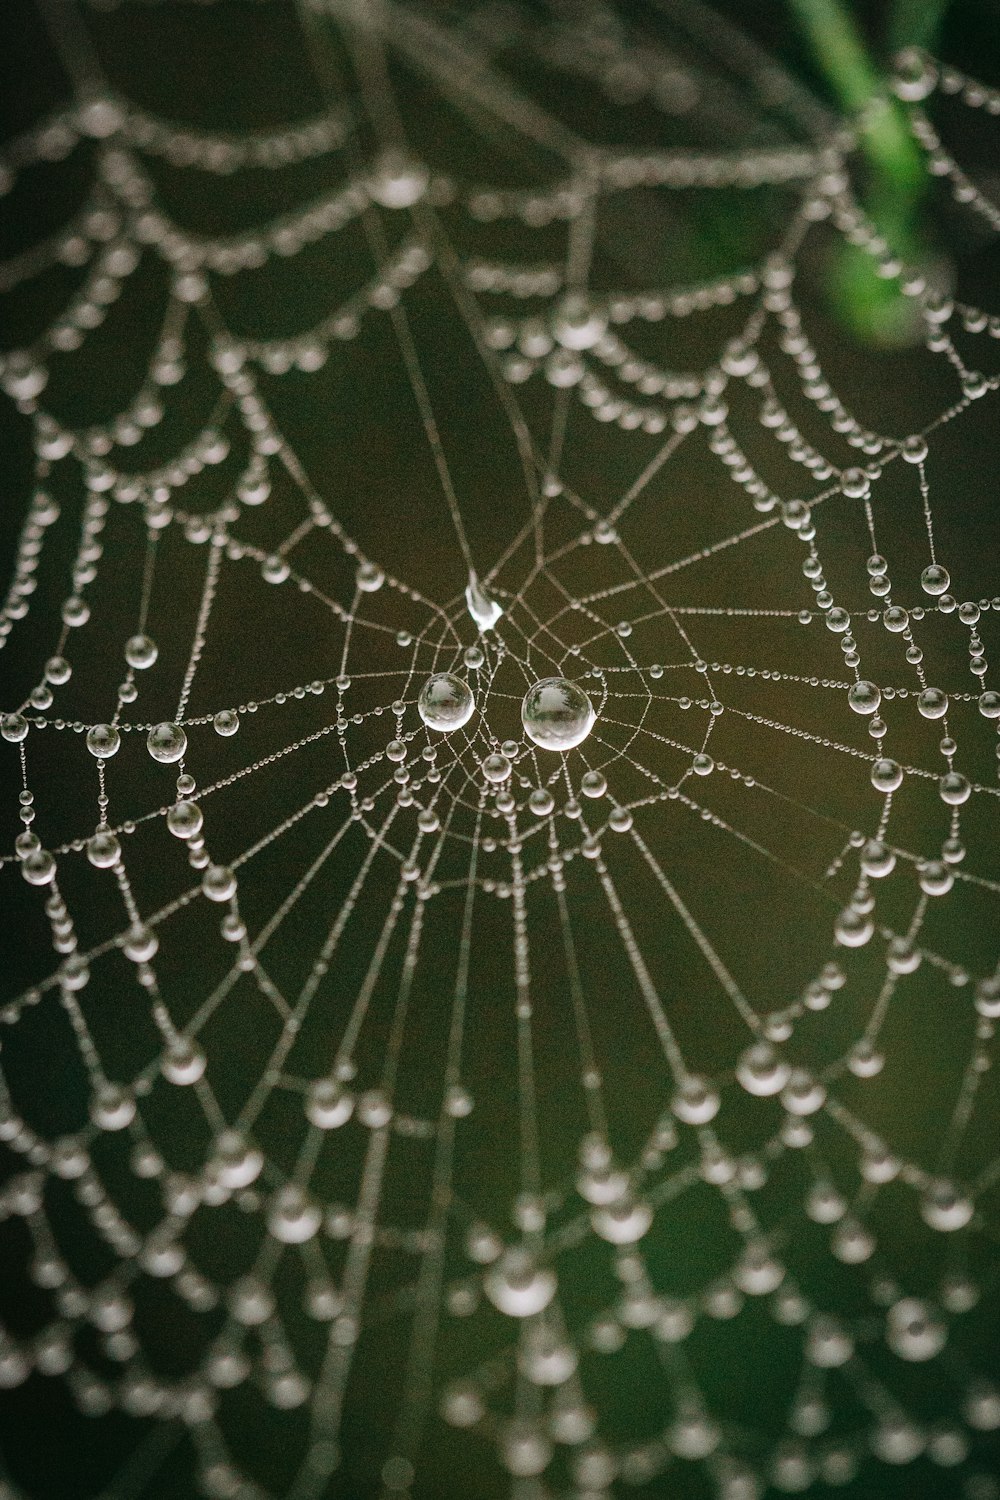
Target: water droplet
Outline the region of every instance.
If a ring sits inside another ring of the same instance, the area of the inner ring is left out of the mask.
[[[950,575],[947,569],[937,564],[931,564],[922,571],[921,578],[922,589],[929,595],[936,596],[946,593],[950,585]]]
[[[535,683],[527,692],[522,702],[521,717],[526,734],[540,748],[558,751],[567,751],[582,743],[586,739],[594,725],[596,717],[590,699],[583,689],[565,678],[548,678]]]
[[[368,1128],[375,1130],[383,1129],[392,1120],[392,1105],[388,1095],[382,1088],[373,1088],[365,1091],[357,1100],[357,1119]]]
[[[786,1110],[797,1116],[804,1116],[814,1113],[821,1108],[826,1098],[826,1089],[819,1081],[803,1070],[794,1070],[782,1092],[781,1101]]]
[[[702,1125],[712,1120],[718,1112],[720,1105],[720,1099],[716,1090],[704,1079],[690,1075],[675,1094],[671,1104],[672,1111],[680,1120],[692,1125]]]
[[[889,1310],[886,1321],[886,1343],[901,1359],[917,1362],[932,1359],[942,1350],[947,1340],[947,1326],[927,1304],[916,1298],[908,1297],[899,1300]]]
[[[918,876],[921,889],[928,895],[939,896],[946,894],[952,887],[954,883],[954,874],[947,864],[941,861],[928,861],[918,865]]]
[[[485,586],[480,583],[475,572],[470,572],[469,579],[465,592],[466,605],[472,618],[481,631],[492,630],[504,612]]]
[[[526,1251],[516,1248],[505,1252],[484,1280],[484,1288],[489,1299],[501,1312],[514,1317],[528,1317],[540,1312],[551,1302],[556,1290],[556,1276],[551,1270],[538,1266]]]
[[[896,861],[895,853],[879,840],[867,840],[861,851],[860,862],[862,870],[868,875],[874,878],[883,878],[889,875],[895,867]]]
[[[940,796],[946,804],[956,806],[964,804],[971,794],[971,787],[969,781],[964,775],[954,771],[948,773],[940,778],[939,785]]]
[[[213,1159],[222,1181],[232,1190],[238,1190],[248,1186],[257,1178],[263,1168],[263,1155],[235,1131],[226,1131],[217,1138]]]
[[[633,1201],[627,1195],[616,1202],[596,1210],[591,1215],[592,1226],[600,1237],[613,1244],[633,1244],[644,1236],[651,1225],[653,1216],[651,1207],[642,1200]]]
[[[154,931],[150,928],[141,924],[136,924],[129,929],[123,944],[123,950],[128,958],[137,963],[145,963],[155,955],[159,947],[159,941]]]
[[[49,884],[54,880],[56,872],[56,862],[54,856],[49,851],[39,848],[28,854],[21,862],[21,872],[24,879],[32,885],[41,886]]]
[[[474,713],[475,701],[471,690],[465,681],[449,673],[441,673],[430,677],[421,689],[418,700],[418,711],[422,720],[427,727],[440,733],[448,733],[465,725]]]
[[[95,868],[110,868],[117,863],[121,855],[121,848],[117,837],[108,831],[99,831],[92,836],[87,845],[87,859]]]
[[[867,474],[861,468],[848,468],[841,473],[841,488],[844,495],[851,498],[861,498],[867,495],[870,489],[870,482]]]
[[[147,739],[147,747],[153,759],[162,763],[172,763],[180,760],[185,754],[187,747],[187,738],[182,726],[168,722],[161,722],[150,730]]]
[[[947,714],[948,708],[948,698],[946,693],[941,689],[930,687],[921,692],[917,701],[918,710],[923,717],[931,720],[940,718]]]
[[[869,916],[859,911],[853,906],[848,906],[838,916],[835,922],[835,938],[841,945],[848,947],[861,947],[868,943],[874,932],[874,924]]]
[[[785,1277],[785,1269],[772,1253],[767,1243],[749,1244],[733,1271],[734,1281],[741,1291],[749,1295],[761,1296],[775,1291]]]
[[[86,738],[87,748],[94,757],[100,759],[109,759],[115,755],[120,747],[121,741],[119,731],[110,724],[99,724],[93,726],[88,732]]]
[[[921,1203],[921,1215],[929,1226],[942,1232],[952,1232],[964,1227],[971,1220],[973,1213],[973,1203],[954,1183],[944,1180],[937,1180],[927,1189]]]
[[[543,1323],[530,1325],[518,1351],[518,1365],[523,1374],[534,1384],[542,1386],[560,1386],[571,1377],[577,1368],[578,1356],[572,1344],[560,1341],[553,1330]]]
[[[111,1131],[123,1129],[133,1121],[136,1110],[134,1098],[127,1090],[117,1084],[109,1083],[100,1088],[95,1095],[91,1107],[91,1117],[95,1125],[100,1129]]]
[[[875,684],[866,680],[861,680],[853,684],[848,694],[848,702],[853,711],[860,715],[870,715],[876,713],[881,703],[881,692]]]
[[[272,1200],[268,1216],[268,1228],[273,1237],[283,1243],[298,1244],[312,1238],[319,1228],[322,1217],[320,1210],[295,1184],[289,1184],[279,1190]]]
[[[180,800],[169,809],[167,815],[167,825],[171,833],[183,840],[189,840],[197,837],[203,825],[203,815],[198,805],[192,801]]]
[[[228,1298],[230,1310],[234,1318],[245,1326],[256,1326],[264,1323],[274,1311],[274,1300],[265,1284],[251,1274],[241,1278],[230,1287]]]
[[[344,1124],[351,1116],[354,1105],[353,1095],[334,1079],[321,1078],[311,1084],[306,1097],[306,1113],[310,1122],[322,1129],[334,1129]]]
[[[239,715],[233,710],[225,709],[218,712],[213,719],[213,727],[219,736],[228,737],[234,735],[240,727]]]
[[[153,666],[158,656],[158,646],[148,635],[138,634],[131,637],[126,643],[124,655],[128,665],[137,670],[145,670]]]
[[[202,883],[203,894],[210,900],[221,903],[230,899],[235,893],[237,886],[236,876],[232,869],[222,866],[210,865],[203,876]]]
[[[498,1450],[500,1460],[509,1473],[519,1479],[530,1479],[542,1473],[551,1461],[553,1450],[551,1441],[537,1423],[524,1419],[515,1418],[509,1422],[501,1432]]]
[[[563,348],[576,351],[592,348],[604,335],[607,325],[605,316],[594,308],[587,298],[579,294],[569,294],[559,303],[554,316],[552,326],[553,335]]]
[[[498,754],[492,754],[484,758],[481,767],[485,780],[494,785],[502,783],[507,780],[511,772],[511,764],[505,755]]]
[[[161,1070],[165,1078],[170,1082],[180,1086],[192,1084],[200,1079],[205,1072],[206,1058],[194,1042],[185,1038],[179,1038],[166,1049],[161,1064]]]
[[[429,172],[425,165],[399,150],[388,150],[379,158],[368,182],[368,191],[374,202],[387,209],[403,209],[411,207],[423,197],[429,182]]]
[[[780,1092],[789,1080],[790,1069],[768,1043],[762,1042],[753,1045],[743,1053],[737,1065],[737,1079],[748,1093],[763,1097]]]
[[[886,758],[880,758],[873,763],[870,776],[872,786],[878,791],[885,793],[895,791],[902,784],[903,776],[902,768],[896,761]]]
[[[3,739],[11,743],[18,743],[24,740],[28,732],[28,720],[19,713],[12,713],[4,716],[0,724],[0,733]]]

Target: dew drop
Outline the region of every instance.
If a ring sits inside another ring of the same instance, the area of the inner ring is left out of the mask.
[[[312,1238],[319,1228],[322,1216],[319,1208],[294,1184],[289,1184],[278,1191],[273,1198],[268,1215],[268,1229],[274,1238],[285,1244],[298,1244]]]
[[[592,1226],[598,1235],[610,1243],[619,1245],[635,1243],[645,1235],[651,1225],[653,1216],[651,1207],[642,1200],[633,1201],[627,1195],[616,1202],[595,1210],[591,1216]]]
[[[306,1099],[306,1114],[311,1123],[324,1130],[338,1128],[350,1118],[354,1105],[353,1095],[334,1079],[320,1078],[309,1087]]]
[[[481,632],[493,629],[504,612],[485,586],[480,583],[474,571],[470,573],[465,593],[466,604],[470,615]]]
[[[590,699],[581,687],[564,678],[548,678],[535,683],[524,696],[521,709],[522,724],[529,739],[541,749],[567,751],[581,744],[592,730],[596,718]]]
[[[672,1112],[683,1122],[693,1125],[701,1125],[710,1122],[718,1112],[720,1105],[720,1099],[716,1090],[704,1079],[694,1076],[689,1076],[678,1090],[671,1103]]]
[[[895,791],[902,784],[903,776],[902,768],[896,761],[886,758],[880,758],[873,763],[870,775],[872,786],[878,791],[885,793]]]
[[[180,800],[169,809],[167,815],[167,827],[178,839],[187,840],[196,838],[203,825],[203,815],[197,804],[187,800]]]
[[[943,1348],[947,1340],[947,1326],[927,1304],[916,1298],[908,1297],[899,1300],[889,1310],[886,1321],[886,1342],[899,1357],[908,1361],[919,1362],[934,1358]]]
[[[495,785],[500,784],[507,780],[511,772],[511,764],[507,757],[501,754],[492,754],[484,758],[481,767],[483,775],[486,781]]]
[[[922,571],[921,578],[921,585],[925,593],[932,596],[937,596],[946,593],[950,585],[950,575],[947,569],[937,564],[931,564]]]
[[[581,294],[570,294],[557,306],[552,325],[553,336],[564,349],[579,351],[591,348],[603,337],[607,326],[606,318]]]
[[[368,182],[368,191],[373,201],[387,209],[403,209],[411,207],[419,201],[427,190],[430,175],[424,164],[397,150],[391,150],[384,153],[377,162]]]
[[[780,1092],[789,1080],[790,1072],[788,1065],[776,1054],[767,1042],[754,1044],[743,1053],[737,1065],[737,1079],[748,1093],[763,1097]]]
[[[182,726],[168,722],[161,722],[150,730],[147,739],[147,748],[153,759],[162,763],[172,763],[180,760],[185,754],[187,747],[187,738]]]
[[[488,1274],[484,1282],[486,1295],[498,1310],[512,1317],[528,1317],[540,1312],[551,1302],[556,1290],[556,1276],[551,1270],[538,1266],[526,1251],[515,1248],[505,1252]]]
[[[448,733],[465,725],[471,717],[475,706],[475,701],[470,688],[464,680],[449,673],[442,673],[431,676],[422,687],[418,699],[418,711],[422,720],[427,727],[440,733]]]
[[[158,656],[158,646],[148,635],[138,634],[133,636],[126,642],[125,651],[125,658],[128,665],[137,670],[145,670],[153,666]]]
[[[19,743],[24,740],[27,735],[29,726],[26,718],[19,713],[11,713],[4,716],[0,724],[0,733],[3,739],[11,743]]]
[[[923,717],[931,720],[943,717],[948,712],[948,698],[946,693],[937,688],[929,687],[921,692],[917,701],[918,710]]]
[[[118,838],[109,831],[103,830],[95,833],[87,843],[87,857],[90,864],[96,868],[111,868],[117,863],[121,855],[121,848]]]
[[[205,1073],[206,1058],[199,1048],[189,1039],[178,1038],[166,1051],[161,1062],[161,1071],[168,1081],[179,1086],[188,1085],[198,1081]]]
[[[862,680],[854,684],[848,692],[848,702],[853,711],[860,715],[871,715],[877,712],[881,702],[881,693],[878,687],[870,681]]]

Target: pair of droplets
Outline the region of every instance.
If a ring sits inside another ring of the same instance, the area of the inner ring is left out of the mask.
[[[538,748],[564,752],[581,744],[592,731],[596,717],[590,698],[581,687],[566,678],[552,677],[535,682],[525,694],[521,707],[521,720],[526,735]],[[439,733],[448,733],[461,728],[469,721],[475,709],[475,698],[466,680],[449,673],[438,673],[427,679],[418,695],[418,711],[425,726]]]

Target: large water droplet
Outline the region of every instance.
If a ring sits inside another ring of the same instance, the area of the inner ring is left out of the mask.
[[[567,679],[554,677],[539,681],[530,688],[523,699],[521,713],[522,723],[528,737],[540,748],[565,752],[581,744],[591,731],[596,718],[591,701],[583,689]]]
[[[870,715],[876,713],[880,705],[881,695],[880,691],[874,683],[866,680],[860,680],[851,687],[848,696],[848,701],[851,708],[860,715]]]
[[[470,615],[482,632],[493,628],[502,616],[503,610],[483,584],[479,583],[476,573],[471,571],[465,593],[466,602]]]
[[[919,1299],[908,1297],[899,1300],[889,1310],[886,1321],[886,1343],[902,1359],[917,1362],[932,1359],[941,1351],[947,1339],[947,1327],[933,1309]]]
[[[162,722],[151,729],[147,737],[147,745],[150,755],[156,760],[162,763],[172,763],[182,759],[187,748],[187,737],[181,726],[167,722]]]
[[[384,153],[376,163],[368,182],[368,192],[373,201],[386,208],[393,209],[402,209],[411,207],[423,197],[429,182],[429,172],[424,164],[397,150],[391,150]]]
[[[932,1183],[926,1191],[921,1202],[920,1210],[925,1222],[932,1228],[944,1232],[952,1232],[965,1226],[972,1217],[974,1210],[972,1201],[954,1184],[946,1180],[939,1180]]]
[[[465,681],[449,673],[441,673],[430,677],[421,689],[418,700],[418,710],[421,718],[427,727],[441,733],[446,733],[462,727],[470,719],[475,705],[472,692]]]
[[[606,317],[581,294],[571,294],[566,296],[556,309],[552,325],[552,332],[557,341],[566,349],[576,351],[592,348],[604,335],[607,325]]]
[[[115,755],[120,747],[121,742],[119,732],[114,726],[102,723],[93,726],[88,732],[86,738],[87,748],[94,757],[100,759],[109,759]]]
[[[780,1092],[789,1080],[790,1069],[765,1041],[753,1045],[742,1054],[737,1066],[737,1078],[749,1094],[764,1097]]]
[[[542,1311],[553,1298],[556,1288],[556,1277],[552,1271],[538,1266],[525,1251],[516,1248],[506,1252],[485,1279],[484,1288],[491,1302],[502,1312],[515,1317],[528,1317]]]
[[[619,1201],[606,1207],[595,1209],[591,1216],[591,1223],[596,1233],[602,1238],[613,1244],[631,1244],[642,1238],[648,1230],[652,1221],[652,1208],[642,1200],[633,1201],[626,1195]]]

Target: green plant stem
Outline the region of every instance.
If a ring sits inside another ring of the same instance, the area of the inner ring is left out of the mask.
[[[840,0],[789,0],[823,74],[842,107],[851,115],[861,116],[862,145],[872,166],[900,185],[914,183],[924,177],[921,157],[897,105],[888,95],[882,76],[870,56],[852,16]],[[884,107],[872,109],[880,100]]]
[[[867,214],[895,253],[910,262],[927,260],[927,249],[919,218],[928,180],[923,157],[910,132],[902,106],[889,93],[884,78],[844,0],[788,0],[828,86],[845,112],[857,122],[859,146],[869,170],[869,180],[861,196]],[[857,332],[879,342],[894,342],[905,336],[910,313],[894,284],[879,278],[872,260],[862,251],[845,245],[834,272],[833,285],[841,313]],[[888,25],[894,47],[929,43],[944,12],[946,0],[897,0]]]

